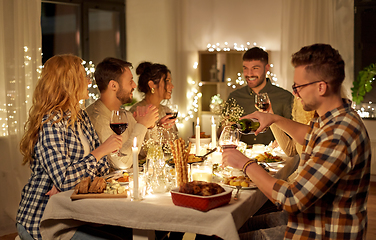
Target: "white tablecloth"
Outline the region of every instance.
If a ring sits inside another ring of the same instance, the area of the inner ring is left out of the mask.
[[[147,197],[142,201],[131,201],[127,198],[121,199],[84,199],[71,201],[70,197],[74,190],[63,192],[52,196],[47,205],[43,216],[40,228],[43,239],[70,239],[78,226],[89,223],[94,223],[120,226],[137,229],[171,231],[196,233],[206,235],[215,235],[223,239],[234,240],[240,239],[237,231],[249,217],[253,215],[266,201],[266,197],[257,190],[242,190],[238,201],[231,199],[230,204],[205,212],[183,207],[175,206],[172,201],[170,193],[152,195]],[[286,167],[282,169],[277,173],[276,177],[285,179],[292,172],[292,166],[296,164],[296,161],[291,161],[286,163]]]
[[[127,199],[86,199],[71,201],[70,196],[73,191],[69,191],[57,194],[52,197],[47,205],[41,224],[40,228],[43,239],[70,239],[74,232],[74,228],[87,222],[120,226],[139,229],[146,229],[170,231],[198,233],[206,235],[216,235],[224,239],[234,240],[239,239],[237,231],[246,220],[250,216],[255,212],[250,206],[254,205],[255,200],[251,196],[257,191],[253,190],[247,190],[242,192],[238,201],[231,200],[229,204],[206,212],[202,212],[197,210],[176,206],[172,202],[170,193],[154,195],[146,198],[142,201],[138,202]]]

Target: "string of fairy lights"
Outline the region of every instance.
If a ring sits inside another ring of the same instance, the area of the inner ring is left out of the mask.
[[[16,79],[10,79],[8,85],[12,87],[7,87],[6,98],[0,98],[1,105],[0,106],[0,136],[6,136],[17,133],[19,127],[16,115],[18,110],[20,107],[16,105],[18,93],[15,87]],[[177,125],[179,128],[184,127],[185,122],[195,118],[199,110],[199,100],[202,96],[200,89],[203,83],[190,78],[188,81],[188,89],[186,95],[188,102],[188,106],[186,112],[184,113],[183,109],[180,109],[178,117]],[[257,46],[257,43],[256,42],[252,43],[240,44],[234,43],[231,48],[226,41],[222,47],[219,43],[207,45],[207,51],[210,52],[246,51],[252,47]],[[95,101],[99,98],[99,92],[95,83],[94,75],[95,67],[92,61],[87,62],[85,61],[82,63],[88,76],[92,81],[92,83],[89,87],[89,102],[85,103],[87,105]],[[24,58],[23,67],[25,70],[25,76],[27,77],[32,75],[32,71],[36,71],[38,74],[38,79],[43,67],[44,66],[38,66],[33,70],[32,59],[29,53],[29,49],[26,45],[24,48]],[[362,118],[376,118],[374,103],[368,102],[354,107]],[[246,82],[243,75],[239,72],[234,78],[229,78],[225,79],[227,87],[235,89],[240,86],[244,86]],[[30,101],[33,91],[31,82],[25,81],[25,99],[23,104],[24,104],[28,110],[32,103]],[[277,76],[270,71],[266,74],[272,81],[273,84],[278,86],[277,80]],[[194,70],[198,68],[199,62],[195,62],[193,66]],[[266,50],[266,47],[258,46],[259,47]],[[273,63],[269,65],[273,68]]]
[[[34,89],[32,88],[33,82],[32,77],[37,71],[38,79],[41,72],[42,66],[35,67],[35,59],[32,59],[30,50],[28,46],[24,46],[23,50],[24,54],[23,58],[23,62],[21,70],[13,75],[10,79],[6,79],[7,75],[3,80],[6,87],[5,91],[5,95],[0,95],[0,136],[5,136],[17,134],[20,130],[21,126],[24,126],[25,122],[18,122],[23,120],[23,112],[27,112],[30,107],[32,103],[30,100]],[[38,51],[41,55],[41,48],[37,48]],[[22,106],[18,105],[20,101]],[[23,86],[25,91],[22,91]],[[17,90],[21,89],[21,91]]]
[[[177,125],[179,127],[183,127],[185,122],[195,117],[194,114],[198,112],[199,108],[199,100],[202,96],[202,93],[200,92],[200,88],[203,84],[203,82],[199,82],[192,79],[188,79],[189,88],[187,91],[187,98],[189,107],[186,114],[182,113],[179,113]],[[249,41],[245,44],[247,45],[234,43],[232,49],[228,43],[229,42],[225,42],[223,47],[221,47],[220,43],[212,44],[207,44],[207,52],[222,52],[237,51],[242,52],[246,51],[251,48],[257,46],[257,43],[255,41],[252,45]],[[234,79],[230,78],[226,78],[226,86],[235,89],[238,87],[245,86],[246,82],[242,73],[238,72]],[[272,80],[272,84],[278,86],[277,80],[278,80],[276,75],[270,71],[267,72],[267,77]],[[198,68],[199,63],[196,61],[193,65],[194,70]],[[264,50],[266,50],[266,47],[258,46]],[[273,68],[273,63],[269,65]]]

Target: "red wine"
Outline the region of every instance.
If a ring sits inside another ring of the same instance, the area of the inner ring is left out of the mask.
[[[261,102],[257,104],[258,108],[265,111],[269,108],[269,103],[267,102],[268,103],[262,102]]]
[[[120,135],[127,129],[128,123],[112,123],[111,122],[110,127],[117,135]]]
[[[172,113],[166,113],[166,115],[173,115],[169,118],[172,119],[176,119],[178,115],[178,113],[176,112]]]
[[[235,148],[237,148],[237,145],[233,144],[223,144],[225,145],[221,145],[222,149]]]

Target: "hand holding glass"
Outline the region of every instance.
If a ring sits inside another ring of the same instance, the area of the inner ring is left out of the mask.
[[[235,148],[237,147],[239,143],[240,137],[239,131],[237,129],[233,129],[229,126],[226,126],[223,130],[220,136],[219,141],[219,145],[223,148],[221,149],[230,148]]]
[[[256,107],[260,110],[266,111],[269,108],[270,102],[269,98],[267,93],[260,93],[256,95],[255,96],[255,101]]]
[[[178,115],[178,105],[174,104],[170,104],[166,106],[170,109],[170,112],[166,112],[166,115],[171,115],[170,119],[176,119]]]
[[[128,123],[126,114],[125,110],[121,109],[122,110],[113,110],[111,114],[110,124],[110,128],[118,135],[120,135],[127,129]],[[122,153],[118,150],[115,152],[113,152],[119,156],[125,156],[127,155]]]

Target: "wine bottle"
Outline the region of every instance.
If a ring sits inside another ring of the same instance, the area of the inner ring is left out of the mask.
[[[253,119],[241,119],[236,123],[232,125],[233,130],[234,129],[238,129],[241,133],[246,135],[249,134],[254,134],[255,131],[259,128],[260,124],[257,120]]]

